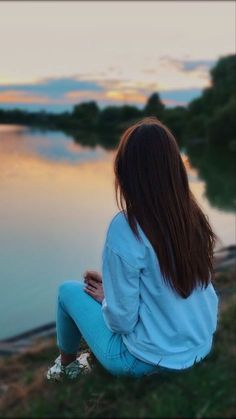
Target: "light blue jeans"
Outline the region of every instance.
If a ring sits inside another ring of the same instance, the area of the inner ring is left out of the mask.
[[[84,291],[84,284],[78,281],[74,280],[64,282],[59,286],[57,312],[56,320],[57,334],[57,344],[59,349],[67,354],[73,354],[78,352],[80,348],[80,341],[82,336],[97,359],[104,368],[113,375],[119,376],[124,375],[139,377],[152,374],[166,369],[142,361],[131,354],[124,344],[122,339],[121,334],[113,333],[106,325],[104,321],[100,304]]]

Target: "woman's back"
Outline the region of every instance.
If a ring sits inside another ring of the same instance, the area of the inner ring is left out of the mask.
[[[216,329],[218,300],[211,282],[206,288],[197,286],[188,298],[181,297],[164,279],[161,273],[158,259],[152,245],[139,225],[137,225],[141,240],[136,237],[131,229],[123,211],[120,211],[112,220],[109,226],[103,252],[103,262],[102,271],[104,288],[106,299],[103,300],[102,308],[104,318],[109,328],[118,333],[122,334],[123,341],[131,353],[141,360],[169,368],[178,369],[186,368],[205,356],[211,350],[213,333]]]

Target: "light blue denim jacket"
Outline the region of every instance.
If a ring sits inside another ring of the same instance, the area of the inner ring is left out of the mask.
[[[216,329],[218,308],[218,298],[211,283],[206,289],[197,288],[187,299],[182,298],[169,287],[164,281],[154,249],[139,225],[138,230],[142,239],[141,243],[134,235],[122,211],[114,216],[108,228],[102,255],[102,270],[104,293],[104,298],[102,302],[102,313],[107,327],[114,332],[122,335],[123,341],[130,353],[143,361],[169,368],[180,369],[189,367],[206,356],[211,351],[213,335]]]

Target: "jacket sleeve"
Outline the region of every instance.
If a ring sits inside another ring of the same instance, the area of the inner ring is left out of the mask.
[[[103,280],[104,298],[102,304],[102,311],[104,320],[108,328],[115,333],[128,334],[132,332],[138,320],[139,306],[139,270],[133,267],[106,244],[103,251],[102,264],[102,274]]]

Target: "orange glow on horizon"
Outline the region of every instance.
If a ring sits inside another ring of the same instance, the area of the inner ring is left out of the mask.
[[[72,102],[76,103],[76,101],[81,100],[90,100],[107,101],[107,99],[112,102],[118,104],[130,102],[128,103],[137,103],[144,104],[147,100],[146,96],[134,90],[109,90],[104,92],[82,91],[72,91],[68,92],[65,96],[65,100],[68,102]]]
[[[133,90],[127,90],[121,91],[111,90],[107,92],[106,93],[106,97],[110,99],[114,100],[118,102],[123,102],[138,103],[143,104],[146,102],[147,98],[146,96],[142,94],[137,91]]]
[[[49,98],[47,96],[43,96],[27,93],[29,92],[24,91],[20,91],[8,90],[9,91],[0,92],[0,103],[5,104],[13,103],[32,104],[49,104],[50,102]]]

